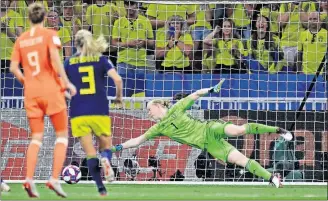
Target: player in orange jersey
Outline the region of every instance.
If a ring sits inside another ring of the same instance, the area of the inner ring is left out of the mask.
[[[26,180],[23,186],[30,197],[39,197],[33,178],[37,161],[38,153],[42,144],[44,128],[44,116],[49,115],[55,130],[57,139],[55,143],[53,159],[53,169],[52,176],[47,183],[47,187],[52,190],[58,195],[62,197],[67,197],[66,193],[62,189],[58,179],[64,162],[66,158],[66,152],[68,141],[68,121],[67,108],[64,94],[67,88],[73,97],[76,93],[76,88],[69,80],[66,74],[61,61],[59,51],[61,47],[61,42],[55,31],[43,27],[43,25],[46,14],[45,7],[41,4],[35,3],[28,6],[28,14],[31,25],[31,29],[22,34],[15,43],[11,59],[11,63],[10,70],[24,86],[25,107],[32,135],[32,139],[28,148],[26,159],[27,165]],[[24,76],[20,69],[19,64],[24,68]]]

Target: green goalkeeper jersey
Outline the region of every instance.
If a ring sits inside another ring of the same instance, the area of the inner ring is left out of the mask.
[[[151,127],[145,134],[147,139],[151,139],[158,136],[166,136],[177,142],[201,149],[204,149],[204,145],[206,140],[206,134],[207,122],[203,122],[199,120],[195,119],[185,112],[194,104],[194,100],[187,97],[182,99],[172,106],[168,111],[165,117],[156,124]]]

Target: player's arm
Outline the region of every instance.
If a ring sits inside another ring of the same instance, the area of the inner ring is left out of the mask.
[[[20,83],[24,85],[24,81],[25,79],[23,74],[21,70],[19,65],[21,61],[21,56],[18,44],[19,42],[17,41],[14,45],[11,57],[10,70],[11,73],[13,73]]]
[[[161,133],[159,133],[157,127],[159,126],[156,124],[147,130],[147,132],[142,135],[138,136],[140,137],[133,138],[121,144],[115,145],[116,146],[112,147],[112,151],[122,151],[120,150],[125,149],[132,148],[138,146],[144,142],[148,140],[161,135]]]
[[[108,76],[112,78],[116,87],[116,102],[117,100],[119,104],[122,104],[123,84],[121,76],[120,76],[114,68],[111,69],[107,72]]]
[[[295,59],[295,68],[297,69],[295,69],[297,73],[302,73],[303,54],[303,37],[307,38],[307,34],[302,34],[307,32],[302,32],[299,39],[297,49],[297,55]]]
[[[138,146],[147,140],[146,135],[147,134],[143,134],[136,138],[133,138],[123,143],[124,144],[114,145],[116,146],[111,149],[114,151],[120,151],[124,149],[132,148]]]
[[[71,95],[74,96],[76,93],[76,89],[74,85],[70,82],[68,78],[62,63],[58,48],[59,47],[61,46],[60,40],[58,36],[52,36],[50,43],[49,51],[50,55],[51,63],[53,67],[59,74],[59,75],[64,82],[65,88],[70,90]]]
[[[225,80],[226,79],[222,79],[218,84],[213,87],[209,88],[206,88],[200,89],[193,93],[187,96],[187,98],[192,100],[194,101],[200,98],[201,97],[206,95],[210,93],[218,93],[220,90],[222,85]]]
[[[24,76],[21,70],[20,71],[19,62],[15,61],[11,61],[10,68],[10,72],[14,74],[15,76],[21,84],[24,84],[24,80],[25,80]]]

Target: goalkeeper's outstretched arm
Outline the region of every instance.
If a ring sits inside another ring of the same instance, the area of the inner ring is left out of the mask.
[[[226,79],[222,79],[218,84],[213,87],[209,88],[206,88],[200,89],[193,93],[187,96],[189,98],[195,101],[196,100],[201,97],[206,95],[210,93],[218,93],[220,90],[222,85],[225,80]]]
[[[112,147],[112,151],[122,151],[120,150],[125,149],[132,148],[138,146],[147,140],[146,135],[147,134],[143,134],[143,135],[138,136],[140,137],[133,138],[121,144],[115,145],[116,146]]]

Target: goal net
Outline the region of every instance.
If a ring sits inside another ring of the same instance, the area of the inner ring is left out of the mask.
[[[293,132],[295,141],[285,143],[278,134],[249,135],[226,140],[248,157],[257,161],[269,171],[280,173],[286,182],[324,183],[328,181],[327,170],[328,153],[327,94],[327,49],[328,7],[327,2],[297,1],[144,1],[131,1],[129,5],[123,1],[103,1],[54,1],[52,6],[48,1],[38,1],[45,5],[48,11],[45,25],[58,31],[63,47],[60,51],[63,59],[67,58],[76,52],[74,45],[74,33],[80,29],[89,29],[96,35],[103,34],[111,46],[106,54],[115,65],[124,82],[124,109],[116,109],[111,103],[115,95],[115,89],[112,81],[108,79],[107,91],[111,106],[112,130],[113,144],[118,144],[142,134],[154,123],[147,115],[146,103],[153,98],[161,98],[171,100],[178,94],[188,94],[198,89],[213,86],[222,78],[226,79],[219,94],[202,97],[188,112],[193,116],[201,120],[213,120],[233,123],[239,125],[252,122],[281,127]],[[166,137],[160,137],[144,143],[138,147],[115,153],[111,162],[115,170],[117,181],[175,181],[204,183],[209,182],[231,182],[236,183],[247,182],[251,184],[262,181],[243,168],[216,160],[207,152],[178,143]],[[27,1],[17,1],[13,3],[1,1],[1,13],[8,13],[1,18],[1,151],[1,177],[7,181],[25,180],[26,162],[26,152],[31,137],[24,107],[23,88],[9,71],[10,56],[15,38],[22,30],[28,29],[27,12]],[[55,136],[53,127],[46,117],[44,138],[35,174],[35,180],[47,180],[51,174]],[[83,173],[83,180],[90,181],[85,160],[86,156],[78,140],[73,138],[70,131],[69,145],[65,165],[74,164],[79,165]]]

